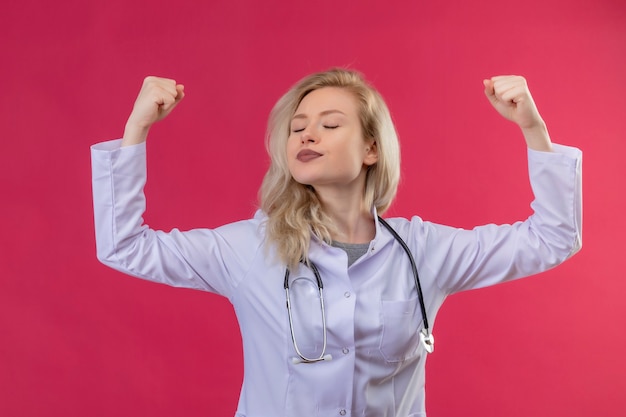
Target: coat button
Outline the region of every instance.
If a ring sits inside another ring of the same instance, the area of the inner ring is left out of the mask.
[[[346,415],[346,411],[345,409],[341,409],[339,412],[339,413],[341,416],[345,416]]]

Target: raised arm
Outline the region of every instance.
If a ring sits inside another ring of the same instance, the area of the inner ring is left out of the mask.
[[[220,230],[196,229],[185,231],[174,229],[168,232],[151,229],[144,221],[143,217],[146,206],[144,187],[147,178],[146,163],[146,137],[151,126],[168,115],[184,96],[183,87],[172,80],[154,77],[146,77],[127,123],[123,139],[98,143],[91,147],[95,233],[98,259],[105,264],[120,271],[143,279],[175,286],[205,290],[229,296],[234,286],[232,277],[245,275],[240,270],[248,265],[240,260],[240,255],[254,254],[256,247],[248,247],[239,251],[230,248],[238,247],[234,242],[238,241],[230,231],[240,229],[226,226]]]
[[[580,250],[582,243],[582,173],[581,168],[582,154],[579,149],[552,143],[545,124],[538,111],[524,78],[519,76],[499,76],[484,80],[485,94],[499,114],[518,125],[526,141],[528,149],[529,178],[535,199],[531,204],[533,212],[525,221],[499,225],[491,224],[476,227],[470,230],[438,225],[414,219],[416,228],[421,234],[414,244],[425,251],[418,256],[426,263],[422,268],[437,280],[439,287],[449,293],[488,286],[514,279],[539,273],[558,265]]]

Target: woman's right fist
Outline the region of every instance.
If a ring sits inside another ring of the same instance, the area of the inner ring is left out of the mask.
[[[184,86],[171,79],[163,78],[152,76],[147,76],[144,81],[126,125],[122,146],[132,145],[142,142],[146,139],[148,131],[154,123],[166,117],[184,97]]]

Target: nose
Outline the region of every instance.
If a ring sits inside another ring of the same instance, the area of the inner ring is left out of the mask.
[[[308,142],[310,143],[314,143],[318,140],[316,138],[311,131],[310,127],[308,127],[302,132],[301,137],[301,143],[303,144]]]

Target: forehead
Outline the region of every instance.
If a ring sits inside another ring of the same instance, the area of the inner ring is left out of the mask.
[[[347,115],[356,115],[358,105],[357,100],[353,93],[345,89],[336,87],[324,87],[313,91],[306,95],[302,100],[295,111],[295,115],[302,115],[311,116],[332,110],[338,110]]]

